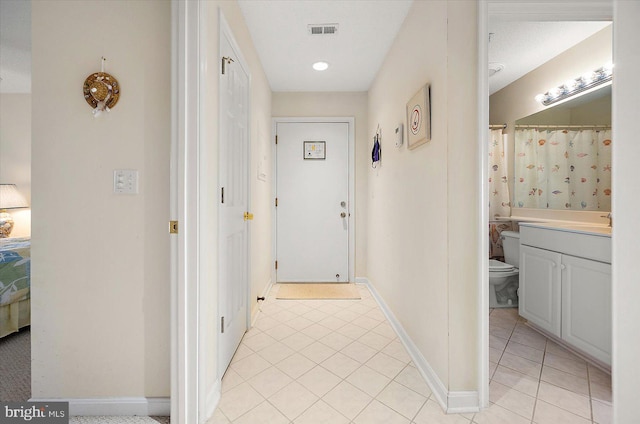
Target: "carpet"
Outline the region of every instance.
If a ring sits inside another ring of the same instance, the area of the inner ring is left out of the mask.
[[[156,417],[134,416],[71,416],[69,422],[71,424],[146,424],[169,423],[169,417]]]
[[[7,402],[27,402],[31,396],[31,356],[30,327],[26,327],[17,332],[0,339],[0,401]],[[70,418],[70,423],[81,424],[97,423],[104,424],[146,423],[153,424],[161,423],[169,424],[169,417],[85,417],[79,416]]]
[[[31,396],[31,357],[30,328],[26,327],[17,332],[0,339],[0,400],[7,402],[27,402]]]
[[[361,299],[358,289],[355,284],[335,283],[291,283],[287,284],[279,284],[279,289],[275,299],[286,299],[297,300],[337,299],[354,300]]]

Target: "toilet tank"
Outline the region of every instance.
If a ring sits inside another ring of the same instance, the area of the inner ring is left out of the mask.
[[[503,249],[506,263],[514,266],[519,268],[520,239],[520,235],[518,232],[508,231],[501,232],[501,237],[503,244]]]

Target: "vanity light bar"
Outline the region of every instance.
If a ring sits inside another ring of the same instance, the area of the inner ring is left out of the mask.
[[[612,80],[612,75],[613,65],[610,63],[594,71],[583,75],[575,79],[567,81],[566,83],[556,88],[552,88],[544,94],[538,94],[534,99],[546,106],[562,100]]]

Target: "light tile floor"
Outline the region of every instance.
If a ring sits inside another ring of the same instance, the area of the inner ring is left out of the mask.
[[[458,423],[469,424],[472,416],[446,416],[432,396],[431,392],[367,288],[358,284],[362,300],[318,300],[300,301],[275,299],[279,286],[275,285],[263,305],[255,326],[245,335],[223,379],[221,401],[210,424],[230,423],[255,424],[361,424]]]
[[[490,407],[478,414],[445,415],[367,288],[359,285],[362,300],[317,300],[309,301],[275,300],[279,285],[275,285],[263,305],[256,324],[244,337],[223,380],[220,404],[209,424],[378,424],[447,424],[590,423],[607,424],[611,422],[611,377],[524,325],[518,318],[517,309],[495,309],[490,312]]]
[[[612,423],[611,382],[610,375],[593,366],[524,324],[525,320],[519,317],[516,307],[515,308],[495,309],[490,312],[490,407],[474,416],[473,422],[480,424],[490,423],[583,424],[597,423],[608,424]]]

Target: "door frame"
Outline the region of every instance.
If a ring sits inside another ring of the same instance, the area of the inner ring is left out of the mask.
[[[601,0],[587,3],[577,0],[563,0],[552,3],[542,0],[532,1],[524,3],[517,0],[479,0],[477,20],[478,60],[477,79],[477,101],[478,115],[477,128],[479,176],[477,186],[479,195],[477,204],[478,218],[478,238],[477,253],[481,259],[478,266],[478,289],[479,293],[477,305],[478,341],[478,377],[477,384],[480,409],[489,407],[489,276],[488,255],[489,237],[487,229],[489,218],[485,200],[488,196],[488,168],[487,164],[488,152],[489,98],[488,69],[488,43],[486,35],[488,33],[490,16],[517,21],[600,21],[609,20],[613,22],[613,0]],[[615,96],[612,107],[612,117],[615,122]]]
[[[198,220],[199,198],[198,194],[199,176],[198,170],[200,134],[200,63],[201,57],[199,49],[200,31],[200,0],[190,1],[171,0],[172,49],[171,62],[172,75],[170,181],[170,219],[179,221],[178,234],[170,235],[170,303],[171,319],[170,323],[171,345],[171,421],[176,424],[197,423],[199,404],[199,367],[201,358],[199,354],[199,301],[200,283],[198,274],[199,264],[199,225]]]
[[[221,60],[223,37],[226,38],[237,57],[238,64],[242,67],[247,76],[247,84],[246,101],[247,113],[246,117],[247,137],[247,148],[245,160],[247,161],[246,176],[247,212],[251,212],[251,140],[251,93],[252,81],[251,70],[242,52],[224,15],[222,9],[219,9],[219,33],[218,60]],[[249,222],[245,220],[247,243],[246,249],[247,267],[246,272],[247,278],[245,283],[245,287],[247,295],[244,300],[246,312],[246,331],[251,327],[251,303],[250,299],[251,295],[250,283],[251,279],[251,226]],[[221,317],[220,303],[222,300],[220,295],[221,279],[218,272],[217,297],[218,302],[216,327],[216,334],[220,334],[217,325],[220,321]],[[221,128],[220,124],[223,114],[221,93],[218,89],[218,140],[222,139]],[[220,379],[222,379],[223,371],[219,362],[221,346],[221,343],[216,343],[217,367],[217,372]],[[223,224],[220,213],[222,206],[218,200],[218,231]],[[221,170],[220,140],[218,144],[218,172]],[[218,239],[218,265],[220,262],[221,251],[220,246],[221,239]],[[218,88],[220,87],[223,77],[222,73],[219,72]],[[221,180],[218,177],[218,186]],[[220,267],[217,268],[219,273]]]
[[[272,204],[272,257],[277,261],[277,209],[275,205],[275,197],[277,197],[277,158],[275,138],[277,133],[277,123],[348,123],[348,191],[349,211],[348,222],[349,227],[348,236],[348,275],[350,284],[355,282],[355,218],[356,214],[355,191],[355,117],[277,117],[272,119],[272,167],[273,171],[272,186],[272,191],[274,194],[274,201]],[[277,273],[274,265],[272,268],[271,281],[277,284]]]

